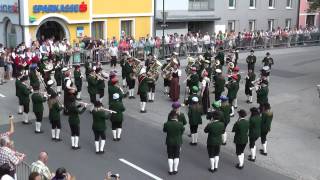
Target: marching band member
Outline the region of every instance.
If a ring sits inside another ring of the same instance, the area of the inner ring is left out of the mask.
[[[101,102],[103,101],[105,86],[105,79],[103,79],[99,78],[102,77],[103,77],[102,72],[102,68],[98,67],[96,70],[96,74],[100,76],[100,77],[98,77],[97,80],[98,81],[97,84],[97,94],[99,97],[99,101]]]
[[[169,121],[165,122],[163,128],[163,132],[167,133],[166,140],[168,159],[169,172],[168,170],[169,175],[173,175],[178,173],[178,169],[180,153],[181,149],[182,141],[182,136],[185,129],[182,123],[178,122],[178,115],[173,113],[170,117]]]
[[[71,102],[71,103],[68,107],[68,111],[69,119],[68,117],[69,124],[71,131],[71,142],[72,148],[73,150],[77,150],[81,148],[79,145],[80,126],[80,121],[79,114],[81,114],[86,110],[87,104],[80,104],[78,105],[75,100],[75,97],[72,97]],[[81,109],[81,110],[79,109],[80,107]]]
[[[236,81],[239,87],[240,87],[241,75],[239,71],[240,71],[240,70],[239,66],[235,66],[233,70],[233,74],[237,76],[237,80]],[[234,100],[234,106],[237,110],[238,105],[237,96],[236,97]]]
[[[190,129],[192,140],[192,142],[190,142],[190,145],[195,146],[197,145],[198,139],[198,127],[201,123],[202,125],[202,116],[201,118],[202,113],[202,109],[199,103],[199,98],[197,97],[193,97],[192,99],[192,103],[193,104],[189,105],[188,112],[188,117],[189,121]]]
[[[52,87],[54,83],[53,80],[49,80],[47,84],[46,90],[49,97],[53,95],[54,94],[59,94],[52,88],[54,87]]]
[[[251,152],[251,156],[250,154],[248,160],[254,162],[256,158],[256,147],[255,143],[257,139],[261,136],[261,118],[260,113],[258,108],[253,107],[253,108],[250,109],[251,113],[251,115],[249,119],[249,145]]]
[[[30,48],[26,48],[25,50],[25,54],[23,55],[25,55],[24,60],[25,60],[25,64],[26,64],[24,68],[25,74],[28,75],[29,73],[29,67],[32,62],[32,53]]]
[[[215,59],[219,60],[221,67],[225,66],[224,65],[225,59],[224,61],[225,57],[223,50],[223,47],[219,47],[219,49],[217,51],[217,57],[216,55]]]
[[[203,131],[206,133],[208,133],[207,142],[207,148],[208,154],[210,161],[210,167],[208,170],[213,173],[214,171],[215,173],[218,169],[219,157],[220,151],[220,147],[222,143],[222,135],[224,131],[224,123],[220,121],[220,114],[216,111],[208,113],[208,118],[210,121]]]
[[[197,97],[199,100],[200,98],[199,94],[198,96],[199,88],[197,86],[193,86],[191,89],[191,93],[185,101],[185,105],[189,105],[188,106],[192,105],[192,99],[193,97]]]
[[[24,118],[23,124],[30,124],[28,116],[29,110],[30,97],[28,96],[31,94],[31,90],[29,86],[27,85],[26,80],[27,82],[27,77],[25,76],[24,75],[21,79],[22,84],[21,84],[20,88],[20,92],[21,102],[23,105],[23,120]]]
[[[132,58],[129,58],[127,63],[125,65],[125,71],[127,74],[127,75],[126,79],[129,90],[129,99],[135,99],[134,94],[135,83],[136,79],[135,81],[135,76],[132,74],[136,73],[133,71],[133,63],[134,63]]]
[[[207,71],[203,71],[205,72],[201,75],[203,76],[201,84],[201,96],[200,96],[202,100],[203,113],[207,114],[209,107],[210,109],[210,97],[209,90],[210,82],[210,78],[208,77],[208,73]]]
[[[227,134],[226,130],[227,126],[228,125],[230,121],[231,107],[231,106],[228,101],[228,97],[224,96],[221,96],[220,98],[221,102],[221,106],[220,109],[223,114],[223,118],[220,120],[223,121],[225,126],[223,135],[222,136],[222,145],[226,145],[227,139]]]
[[[154,102],[155,97],[155,93],[156,79],[154,79],[148,83],[148,102]],[[156,62],[153,55],[150,53],[148,56],[148,58],[146,62],[147,73],[149,77],[152,74],[149,71],[150,69]]]
[[[119,85],[119,81],[117,77],[113,78],[111,80],[111,85],[108,86],[109,103],[109,105],[114,101],[113,96],[115,94],[119,94],[119,101],[123,102],[122,101],[122,99],[124,95],[123,96],[123,91],[120,87]]]
[[[197,68],[195,67],[191,67],[191,71],[192,71],[191,75],[187,78],[187,85],[189,92],[193,86],[199,87],[199,83],[200,79],[199,75],[197,73]]]
[[[261,143],[263,147],[263,149],[260,149],[260,153],[265,156],[267,156],[267,135],[270,131],[271,129],[271,125],[273,117],[273,111],[272,113],[270,105],[269,103],[265,103],[263,109],[262,108],[262,113],[261,120],[262,118],[261,125]]]
[[[43,133],[43,131],[41,131],[41,125],[43,117],[43,113],[44,109],[43,104],[46,100],[46,97],[40,94],[39,89],[40,91],[40,86],[35,86],[34,89],[34,91],[31,97],[33,106],[33,111],[35,115],[36,119],[35,128],[35,132],[36,134]]]
[[[168,94],[169,92],[170,82],[170,78],[169,77],[165,77],[164,79],[163,77],[164,83],[164,90],[165,94]],[[164,66],[161,67],[161,71],[163,71],[166,66],[167,68],[168,63],[169,64],[171,60],[172,59],[168,58],[166,59],[166,63],[162,65]]]
[[[144,68],[142,68],[139,74],[139,78],[138,80],[139,82],[138,93],[140,96],[140,113],[145,113],[147,112],[146,109],[147,96],[148,88],[148,82],[152,81],[151,79],[146,76],[146,69]]]
[[[273,64],[274,66],[274,61],[272,57],[270,57],[270,53],[268,52],[267,51],[266,56],[262,61],[263,66],[269,66],[270,70]]]
[[[122,129],[123,117],[123,113],[125,110],[125,108],[121,100],[120,99],[120,94],[116,93],[114,94],[113,95],[113,100],[110,104],[110,110],[117,112],[115,113],[111,113],[111,117],[110,118],[112,125],[113,142],[114,141],[120,141],[121,137]]]
[[[250,54],[246,59],[247,64],[248,66],[248,70],[251,69],[253,70],[251,71],[254,71],[256,60],[256,56],[254,54],[254,50],[252,50],[254,49],[250,50]]]
[[[18,99],[19,104],[18,109],[18,114],[22,114],[23,112],[23,105],[21,95],[21,89],[22,83],[21,78],[23,77],[21,73],[18,73],[16,79],[15,83],[16,95]]]
[[[39,77],[41,76],[39,72],[37,70],[37,64],[33,64],[30,66],[30,70],[31,70],[29,74],[30,85],[32,88],[36,86],[40,86],[40,82]]]
[[[83,77],[81,73],[80,65],[76,65],[75,67],[74,74],[74,78],[76,89],[77,87],[76,98],[77,100],[81,100],[82,83],[82,79]]]
[[[73,85],[73,83],[70,77],[71,76],[71,72],[67,68],[62,70],[66,70],[64,74],[65,77],[64,82],[64,110],[64,114],[68,114],[69,107],[72,102],[73,98],[73,96],[75,96],[76,89]]]
[[[57,59],[56,62],[56,64],[54,68],[54,76],[56,83],[57,87],[56,88],[57,93],[61,94],[61,88],[63,80],[63,76],[61,60],[59,59]]]
[[[260,87],[259,85],[257,92],[256,90],[257,98],[257,102],[260,106],[260,110],[262,108],[264,104],[268,103],[268,95],[269,91],[268,86],[268,81],[264,80],[261,83]]]
[[[251,68],[250,70],[249,68],[248,73],[246,77],[245,89],[245,93],[247,97],[247,101],[245,102],[250,103],[254,102],[253,101],[252,91],[252,87],[254,87],[253,81],[254,82],[256,78],[256,77],[255,73],[254,73]]]
[[[235,133],[234,138],[234,142],[236,146],[236,154],[238,157],[239,162],[236,166],[236,168],[241,169],[243,169],[244,165],[244,150],[248,141],[248,137],[249,123],[245,118],[247,115],[246,111],[242,109],[239,112],[238,110],[239,118],[234,125],[231,131]]]
[[[98,101],[96,101],[94,110],[92,112],[93,120],[92,129],[94,133],[95,141],[95,146],[96,154],[103,154],[104,152],[104,148],[106,140],[106,136],[105,132],[107,127],[106,126],[106,120],[109,119],[109,115],[107,115],[105,111],[101,109],[102,107],[102,103]],[[100,139],[101,137],[101,141]]]
[[[226,86],[228,90],[228,92],[227,96],[229,99],[229,103],[231,106],[232,111],[231,112],[230,116],[233,117],[234,115],[234,111],[235,107],[234,102],[237,97],[237,95],[239,88],[239,84],[237,83],[238,77],[238,76],[234,74],[234,75],[231,76],[232,80],[230,81],[229,82]]]
[[[127,74],[125,66],[128,60],[129,55],[130,56],[127,51],[123,53],[123,58],[121,59],[120,64],[122,71],[121,70],[122,74],[122,87],[125,88],[127,87],[126,77],[129,75]]]
[[[88,91],[90,98],[90,102],[93,104],[95,104],[96,100],[97,89],[97,85],[98,81],[97,82],[96,74],[94,69],[93,68],[90,72],[89,76],[87,80],[88,84]],[[92,111],[94,107],[93,106],[90,110],[91,113]]]
[[[225,79],[222,74],[222,70],[220,69],[216,69],[215,82],[215,92],[214,90],[215,94],[215,100],[217,101],[219,100],[221,96],[224,91],[225,83]]]
[[[180,69],[179,68],[178,61],[174,59],[174,61],[173,59],[174,64],[172,68],[173,68],[171,74],[170,86],[169,93],[170,99],[174,102],[179,100],[180,96],[180,89],[179,78],[181,77],[182,73]]]
[[[61,141],[60,134],[61,129],[61,125],[60,114],[61,110],[63,110],[63,105],[59,103],[58,94],[56,93],[53,94],[52,93],[48,101],[49,114],[49,118],[51,125],[52,140],[55,141]]]
[[[179,116],[178,117],[178,122],[182,123],[184,127],[187,123],[186,118],[183,112],[180,111],[181,104],[177,101],[175,102],[173,102],[172,105],[172,109],[169,114],[168,117],[167,121],[168,121],[175,115]]]

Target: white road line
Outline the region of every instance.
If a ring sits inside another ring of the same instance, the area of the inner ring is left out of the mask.
[[[3,97],[7,97],[6,96],[0,93],[0,97],[5,98]]]
[[[137,166],[124,159],[119,159],[119,161],[123,162],[123,163],[128,165],[137,170],[143,173],[156,180],[162,180],[164,179],[160,178],[157,176]]]

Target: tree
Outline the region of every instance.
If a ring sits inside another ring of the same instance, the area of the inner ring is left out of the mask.
[[[310,12],[314,12],[320,8],[320,0],[310,0],[309,3],[309,7],[308,11]]]

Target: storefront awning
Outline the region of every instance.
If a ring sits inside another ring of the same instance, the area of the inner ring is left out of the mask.
[[[214,12],[212,11],[167,11],[167,15],[166,22],[198,22],[211,21],[220,20],[221,18],[216,16]],[[163,20],[161,11],[157,11],[156,16],[156,21],[158,22],[162,22]]]

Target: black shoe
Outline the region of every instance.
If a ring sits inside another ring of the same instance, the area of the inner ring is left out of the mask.
[[[106,152],[104,151],[100,151],[99,154],[104,154]]]
[[[147,101],[151,103],[152,101],[153,100],[149,100]]]
[[[233,107],[236,109],[238,109],[238,107]]]
[[[122,138],[117,138],[116,141],[120,141],[121,139]]]
[[[22,115],[23,113],[22,112],[18,112],[18,115]]]
[[[188,134],[188,137],[191,137],[191,134]]]
[[[196,146],[197,144],[198,143],[194,143],[190,142],[189,144],[192,146]]]
[[[223,146],[224,144],[224,146],[228,143],[222,143]]]
[[[75,147],[75,150],[77,150],[81,149],[81,146],[77,146],[79,147]]]
[[[52,141],[56,141],[56,138],[51,138]]]
[[[251,102],[248,100],[245,102],[249,104]]]
[[[238,164],[237,163],[236,168],[240,170],[243,169],[243,166],[240,166],[240,164]]]
[[[113,141],[117,141],[117,138],[113,138]]]
[[[252,104],[254,102],[249,101],[249,104]]]
[[[42,131],[35,131],[36,134],[42,134],[44,132]]]
[[[267,156],[267,153],[264,152],[263,149],[260,149],[260,154],[266,156]]]
[[[29,125],[32,124],[29,120],[28,122],[23,121],[22,123],[25,125]]]
[[[75,100],[82,100],[82,98],[78,98]]]
[[[230,115],[230,117],[234,117],[234,115]]]
[[[168,171],[169,176],[170,175],[173,175],[173,172]]]
[[[59,138],[54,140],[57,142],[63,141],[61,140],[63,139]]]
[[[219,170],[216,168],[215,167],[214,172],[217,172]]]
[[[249,162],[250,161],[255,162],[255,158],[254,160],[250,154],[248,157]]]
[[[215,171],[214,169],[208,168],[208,171],[212,173],[216,172]]]
[[[178,173],[178,171],[173,171],[173,175],[179,174]]]
[[[73,145],[71,148],[71,149],[75,150],[76,149]]]
[[[140,113],[146,113],[147,111],[146,110],[142,111],[144,110],[140,110]]]
[[[100,154],[100,151],[97,152],[96,150],[96,153],[97,155]]]

